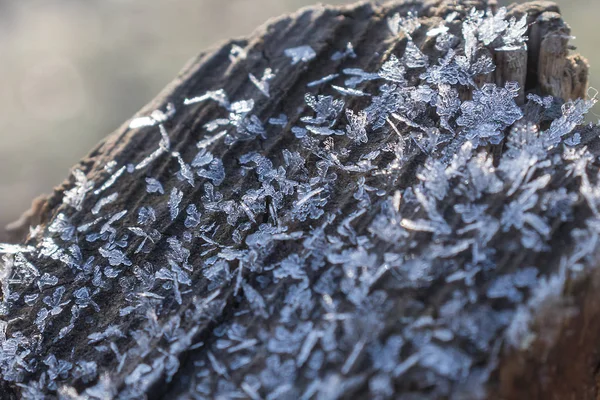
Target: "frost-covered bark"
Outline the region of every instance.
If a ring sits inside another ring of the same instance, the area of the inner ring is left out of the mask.
[[[582,99],[587,82],[585,59],[567,54],[569,32],[552,3],[538,2],[499,10],[483,1],[432,1],[316,7],[273,21],[246,40],[233,41],[196,59],[164,93],[128,124],[110,136],[76,167],[71,178],[18,224],[32,227],[21,244],[0,245],[3,302],[0,326],[0,369],[6,398],[47,399],[240,398],[261,399],[400,398],[410,399],[549,398],[594,398],[600,307],[596,303],[600,192],[597,157],[600,147],[597,128],[580,124],[595,99]]]

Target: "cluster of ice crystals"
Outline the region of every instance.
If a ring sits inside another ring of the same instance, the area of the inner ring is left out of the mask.
[[[19,384],[24,398],[142,399],[158,380],[176,381],[184,359],[186,375],[178,384],[187,385],[194,398],[351,398],[360,390],[377,399],[393,398],[398,387],[430,390],[432,398],[447,398],[454,386],[487,375],[504,337],[510,346],[525,348],[544,332],[533,331],[536,315],[559,304],[567,273],[579,274],[594,266],[600,241],[600,182],[592,173],[595,156],[581,144],[584,133],[577,128],[596,99],[567,101],[554,121],[542,120],[544,113],[557,110],[562,100],[528,93],[528,104],[521,107],[514,101],[524,89],[511,81],[499,86],[485,78],[496,69],[490,51],[525,51],[528,16],[515,20],[503,7],[495,13],[458,7],[433,26],[413,13],[394,15],[387,21],[392,40],[403,42],[371,71],[356,67],[355,59],[371,50],[351,43],[326,53],[336,69],[307,83],[302,106],[288,116],[278,106],[274,115],[263,115],[273,100],[271,85],[277,77],[304,71],[324,44],[310,43],[286,49],[245,79],[248,91],[233,87],[231,93],[254,93],[255,97],[236,99],[223,88],[213,88],[132,120],[128,128],[148,130],[151,150],[132,165],[112,160],[92,182],[83,170],[76,170],[58,214],[25,245],[0,245],[0,276],[3,298],[0,307],[0,368],[2,379]],[[527,249],[540,254],[553,248],[556,227],[569,220],[574,250],[565,255],[553,276],[546,265],[512,265],[506,256]],[[181,108],[210,106],[213,113],[198,124],[197,147],[181,146],[172,123]],[[234,43],[227,58],[236,65],[252,56],[255,49]],[[439,53],[438,60],[424,53],[417,35],[425,35]],[[117,187],[142,193],[135,204],[123,204],[131,194],[115,191]],[[33,318],[27,326],[11,316],[22,308]],[[66,347],[79,343],[68,352],[40,354],[38,349]],[[592,215],[587,222],[574,219],[575,212]],[[127,376],[120,386],[113,379],[113,373]],[[433,313],[427,298],[435,298],[439,305]],[[285,148],[267,152],[275,140]],[[206,343],[196,339],[210,330]],[[86,358],[97,353],[102,364]]]
[[[476,145],[485,143],[498,144],[503,138],[503,130],[514,123],[522,117],[522,113],[519,107],[515,103],[513,98],[518,96],[519,86],[515,83],[507,83],[505,88],[500,88],[492,84],[486,84],[480,89],[474,91],[472,101],[466,101],[461,104],[461,115],[456,121],[457,124],[465,128],[465,137],[470,140],[474,141]]]

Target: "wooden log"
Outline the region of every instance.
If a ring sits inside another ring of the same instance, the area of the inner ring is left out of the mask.
[[[585,96],[588,66],[583,58],[567,53],[569,30],[552,2],[535,2],[503,9],[482,0],[425,0],[335,7],[314,6],[269,22],[248,38],[230,41],[199,56],[148,106],[102,142],[73,169],[73,176],[11,226],[16,245],[0,245],[3,302],[0,326],[2,398],[61,399],[345,398],[460,399],[596,399],[600,305],[595,295],[598,285],[598,130],[594,127],[576,126],[592,101],[564,102]],[[523,16],[528,41],[520,43],[517,24]]]

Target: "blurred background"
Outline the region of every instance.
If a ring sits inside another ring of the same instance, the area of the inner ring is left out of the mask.
[[[48,193],[68,175],[69,169],[103,137],[115,129],[155,96],[178,72],[187,61],[204,49],[228,38],[248,34],[269,18],[314,3],[318,0],[0,0],[0,166],[0,243],[7,238],[2,227],[18,218],[29,206],[32,199],[42,193]],[[592,64],[591,85],[600,89],[600,54],[595,51],[594,29],[600,10],[600,0],[558,0],[566,21],[570,23],[577,38],[573,42]],[[327,0],[331,4],[352,3],[344,0]]]

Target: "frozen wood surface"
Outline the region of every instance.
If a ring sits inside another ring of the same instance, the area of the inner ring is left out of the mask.
[[[597,128],[582,125],[581,110],[587,108],[587,61],[569,52],[569,29],[553,2],[538,1],[502,9],[483,0],[360,2],[344,7],[316,6],[270,21],[247,38],[230,41],[195,58],[157,98],[83,158],[69,178],[49,196],[36,200],[31,210],[9,228],[16,245],[0,245],[3,300],[0,359],[3,399],[210,399],[214,398],[289,399],[378,398],[423,399],[597,399],[600,325],[597,208],[600,145]],[[526,43],[510,42],[511,30],[524,16]],[[478,62],[492,61],[496,69],[477,75]],[[472,54],[468,50],[469,26],[477,26]],[[444,65],[459,72],[456,79],[445,75]],[[306,93],[332,98],[306,98]],[[487,11],[477,17],[471,10]]]

